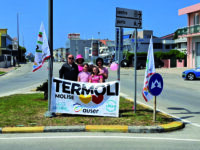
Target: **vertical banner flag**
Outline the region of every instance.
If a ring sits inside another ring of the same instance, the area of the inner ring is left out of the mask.
[[[52,80],[51,105],[51,112],[60,113],[64,113],[80,115],[106,116],[114,117],[118,117],[119,115],[119,100],[120,86],[119,81],[115,81],[103,83],[88,83],[71,81],[58,78],[53,78]]]
[[[36,48],[35,55],[34,63],[33,68],[33,72],[37,70],[42,67],[42,64],[43,66],[45,60],[49,58],[50,58],[50,52],[48,43],[44,27],[43,23],[41,23],[40,30],[38,36]]]
[[[144,86],[142,92],[142,94],[146,102],[147,102],[153,98],[154,97],[150,94],[148,84],[149,80],[152,74],[153,75],[155,72],[154,57],[153,49],[153,45],[152,36],[151,37],[150,42],[148,50],[148,54],[146,64],[146,68],[144,82]]]

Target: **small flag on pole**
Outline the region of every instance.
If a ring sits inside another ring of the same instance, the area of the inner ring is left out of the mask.
[[[49,58],[50,58],[50,51],[46,35],[43,23],[41,23],[40,30],[38,36],[36,48],[35,55],[34,63],[33,68],[33,72],[34,72],[40,68],[41,68],[44,63],[45,60]]]
[[[153,97],[149,91],[149,87],[148,86],[149,80],[152,74],[153,75],[155,72],[154,57],[153,49],[153,45],[152,36],[151,37],[150,42],[148,50],[148,55],[147,57],[146,68],[144,82],[144,86],[142,92],[142,94],[146,102],[147,102],[153,98]]]

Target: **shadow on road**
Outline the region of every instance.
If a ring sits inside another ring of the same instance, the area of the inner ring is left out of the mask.
[[[193,112],[185,108],[172,107],[168,107],[168,109],[175,110],[183,110],[185,112],[173,113],[171,114],[200,114],[200,112]],[[192,117],[193,117],[193,116],[192,115]]]

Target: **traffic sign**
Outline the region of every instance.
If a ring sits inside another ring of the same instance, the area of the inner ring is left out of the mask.
[[[118,27],[134,28],[138,28],[141,29],[142,27],[142,21],[137,19],[122,18],[117,17],[116,19],[116,23],[115,26]]]
[[[138,19],[142,20],[142,11],[130,9],[122,8],[118,8],[117,6],[116,11],[116,17],[129,18]]]
[[[163,79],[161,75],[157,73],[156,73],[154,74],[150,77],[150,78],[148,86],[149,87],[149,91],[152,95],[156,96],[160,95],[161,91],[162,93],[163,87]]]

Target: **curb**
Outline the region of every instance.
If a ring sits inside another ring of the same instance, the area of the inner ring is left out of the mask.
[[[157,133],[173,131],[178,129],[182,129],[184,126],[184,124],[176,121],[171,123],[158,126],[128,126],[122,125],[124,126],[116,125],[95,125],[77,126],[46,126],[28,127],[8,127],[0,128],[0,133],[4,134],[5,133],[32,133],[51,132],[108,132],[131,133]]]
[[[172,117],[169,115],[159,111],[158,113],[160,113],[163,115],[171,118],[175,120],[173,121],[173,122],[156,126],[136,126],[116,125],[95,125],[75,126],[45,126],[25,127],[6,127],[0,128],[0,133],[4,134],[5,133],[31,133],[50,132],[111,132],[130,133],[157,133],[174,131],[185,127],[184,123],[180,121],[175,121],[177,119]],[[120,96],[130,101],[134,101],[132,99],[128,97],[123,94],[120,95]],[[139,104],[146,108],[150,109],[147,105]]]
[[[2,76],[6,74],[8,73],[6,72],[2,74],[0,74],[0,76]]]

